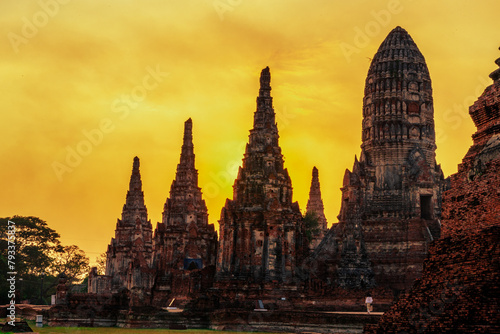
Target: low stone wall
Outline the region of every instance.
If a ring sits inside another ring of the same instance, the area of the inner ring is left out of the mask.
[[[305,311],[325,311],[348,312],[362,312],[366,311],[365,299],[366,297],[367,291],[359,290],[348,290],[340,288],[335,288],[325,292],[322,296],[315,296],[313,291],[311,291],[310,296],[290,300],[290,302],[293,306],[290,310]],[[379,288],[374,288],[369,291],[374,299],[373,307],[375,312],[385,312],[393,305],[395,298],[393,292],[387,289]],[[281,310],[282,308],[278,306],[277,310]]]
[[[263,312],[259,311],[229,310],[221,310],[212,313],[210,317],[211,319],[210,329],[218,330],[239,331],[246,331],[300,333],[308,332],[319,333],[362,333],[364,326],[368,324],[376,324],[380,317],[379,315],[369,314],[330,313],[324,312],[282,311]]]
[[[46,322],[49,326],[89,327],[103,327],[116,326],[119,311],[127,306],[127,301],[126,296],[107,294],[89,294],[80,293],[76,294],[68,294],[63,303],[56,304],[48,310],[44,310],[43,315]]]
[[[47,323],[50,326],[77,327],[106,327],[139,328],[192,329],[207,329],[251,332],[249,331],[298,333],[309,332],[330,334],[335,333],[362,333],[364,326],[368,324],[376,324],[381,315],[360,313],[339,313],[316,311],[284,310],[256,311],[237,309],[227,309],[210,312],[195,312],[187,311],[176,313],[171,313],[165,310],[149,308],[130,310],[121,310],[111,313],[106,317],[93,312],[76,313],[55,307],[45,315],[50,317]]]
[[[121,311],[117,319],[116,326],[124,328],[161,328],[182,330],[189,329],[206,329],[210,328],[210,318],[208,313],[190,312],[169,313],[168,311],[160,310],[145,312],[140,310],[135,312],[125,311]]]
[[[50,318],[45,324],[51,327],[115,327],[117,323],[116,318],[91,317],[71,316],[68,317],[64,316],[54,318]]]
[[[16,317],[21,318],[21,317],[26,320],[35,320],[36,315],[41,315],[46,310],[52,306],[41,305],[21,304],[16,304]],[[0,306],[0,318],[7,318],[9,304]]]

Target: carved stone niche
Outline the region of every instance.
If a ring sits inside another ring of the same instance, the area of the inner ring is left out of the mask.
[[[417,116],[420,112],[420,107],[418,103],[416,102],[410,102],[408,105],[408,112],[411,116],[411,114],[417,114]]]

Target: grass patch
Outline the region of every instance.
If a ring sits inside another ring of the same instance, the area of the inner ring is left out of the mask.
[[[160,329],[133,329],[113,327],[51,327],[45,326],[41,328],[36,327],[35,321],[28,321],[29,326],[33,329],[34,332],[38,332],[41,334],[58,334],[65,333],[84,334],[88,333],[111,334],[130,334],[134,333],[145,334],[171,333],[172,334],[242,334],[242,332],[221,331],[211,330],[182,330]],[[252,332],[252,334],[272,334],[270,333],[264,333]]]

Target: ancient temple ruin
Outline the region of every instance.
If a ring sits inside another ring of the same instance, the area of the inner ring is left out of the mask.
[[[172,183],[169,197],[165,202],[162,222],[157,224],[154,234],[153,245],[154,249],[153,260],[153,266],[156,272],[154,291],[155,304],[165,305],[168,299],[174,295],[178,298],[200,290],[211,286],[215,269],[217,249],[217,233],[214,229],[214,225],[208,223],[208,214],[206,204],[202,197],[201,189],[198,185],[198,172],[195,168],[195,159],[192,132],[192,120],[188,119],[185,123],[182,149],[175,179]]]
[[[313,167],[312,173],[312,177],[310,189],[309,196],[306,208],[306,213],[310,213],[317,221],[318,225],[315,231],[311,234],[312,239],[309,243],[309,249],[312,251],[317,247],[323,238],[328,229],[327,224],[328,226],[327,220],[324,213],[324,208],[323,201],[321,196],[321,192],[319,180],[319,173],[317,168]]]
[[[338,222],[327,232],[317,168],[313,169],[307,212],[314,213],[319,222],[318,231],[310,240],[297,202],[292,202],[292,186],[278,141],[279,137],[271,93],[269,67],[262,70],[254,120],[242,163],[233,186],[233,198],[226,201],[220,216],[220,241],[217,247],[217,235],[212,225],[208,224],[208,212],[198,184],[198,173],[195,169],[191,120],[186,121],[180,161],[164,210],[162,222],[158,224],[153,238],[142,193],[137,158],[134,162],[134,169],[123,215],[117,226],[116,236],[109,247],[107,276],[115,290],[119,287],[143,289],[155,305],[164,305],[173,295],[182,296],[211,287],[215,271],[215,290],[220,293],[250,291],[256,296],[266,289],[278,288],[299,291],[306,280],[324,288],[322,284],[350,289],[384,287],[398,291],[406,289],[420,276],[430,242],[440,237],[441,195],[447,184],[435,159],[434,116],[431,81],[425,60],[410,35],[398,26],[385,39],[372,60],[366,80],[363,105],[361,157],[356,157],[352,171],[346,170],[342,189],[342,203]],[[315,270],[311,272],[305,262],[314,264]]]
[[[139,169],[140,163],[139,158],[135,157],[133,163],[132,176],[131,174],[129,189],[126,196],[126,201],[122,211],[122,218],[117,220],[115,235],[108,246],[106,262],[106,271],[105,276],[110,282],[110,288],[111,292],[117,292],[122,288],[148,294],[153,283],[154,275],[151,269],[152,239],[152,226],[151,222],[148,218],[147,209],[144,202],[144,194],[142,190],[142,183]],[[107,280],[104,278],[101,285]]]
[[[352,170],[346,170],[342,190],[342,201],[338,224],[330,231],[331,244],[324,244],[316,256],[334,258],[336,263],[326,274],[341,286],[352,288],[382,286],[398,290],[408,288],[420,274],[429,243],[439,237],[442,193],[446,185],[441,169],[435,159],[435,148],[434,116],[431,81],[425,59],[408,33],[400,27],[396,27],[385,39],[372,60],[366,80],[363,105],[362,140],[360,160],[356,158]]]
[[[444,193],[442,211],[443,237],[431,245],[422,278],[417,280],[411,291],[400,299],[382,318],[378,325],[365,328],[365,333],[375,334],[382,333],[500,333],[500,315],[498,311],[500,300],[498,291],[500,250],[498,246],[500,239],[500,68],[489,75],[495,82],[486,88],[484,92],[469,109],[469,113],[477,128],[472,145],[458,167],[458,172],[451,176],[451,188]],[[495,62],[500,67],[500,57]]]
[[[98,275],[94,267],[89,276],[89,293],[117,293],[123,290],[129,291],[131,305],[143,305],[164,306],[176,297],[180,302],[188,295],[194,296],[212,286],[215,269],[217,249],[217,234],[213,225],[208,223],[207,208],[198,184],[198,173],[195,167],[195,158],[192,137],[192,119],[185,121],[182,150],[175,179],[172,183],[169,196],[164,206],[162,223],[158,223],[153,236],[151,223],[148,219],[139,167],[139,159],[135,156],[130,184],[122,214],[122,219],[117,222],[115,236],[108,247],[106,262],[106,275]]]
[[[144,200],[138,157],[134,158],[132,174],[123,210],[107,252],[106,275],[100,276],[94,267],[89,275],[89,293],[70,293],[63,278],[57,289],[57,304],[49,310],[50,322],[56,325],[233,329],[240,331],[261,330],[336,332],[353,322],[366,324],[364,333],[491,333],[500,331],[498,307],[500,198],[500,68],[490,75],[494,82],[470,108],[470,114],[477,128],[472,145],[455,174],[446,181],[434,157],[436,151],[431,80],[424,58],[407,32],[397,26],[383,42],[372,60],[366,79],[363,112],[361,155],[355,156],[353,169],[345,171],[339,222],[328,229],[321,196],[318,170],[313,168],[307,211],[317,219],[319,232],[310,240],[308,226],[292,196],[292,186],[278,142],[279,136],[272,103],[269,67],[262,70],[253,127],[233,189],[233,199],[227,199],[220,216],[220,243],[213,225],[208,223],[208,212],[199,187],[194,153],[191,118],[185,122],[183,143],[176,175],[164,206],[162,222],[158,224],[153,235]],[[387,311],[376,326],[374,315],[333,314],[325,311],[361,311],[367,290],[374,294],[377,311]],[[171,305],[182,308],[182,313],[168,312]],[[394,305],[394,296],[404,290]]]
[[[298,203],[292,201],[292,184],[287,170],[284,166],[283,156],[278,142],[279,136],[272,103],[269,68],[267,67],[261,71],[259,96],[257,98],[257,109],[254,114],[254,123],[250,133],[243,160],[233,187],[233,199],[227,199],[220,217],[220,241],[217,264],[216,287],[226,291],[232,287],[241,290],[249,290],[252,283],[257,290],[265,283],[282,284],[278,288],[285,288],[286,284],[293,284],[296,277],[296,268],[306,248],[301,214]]]

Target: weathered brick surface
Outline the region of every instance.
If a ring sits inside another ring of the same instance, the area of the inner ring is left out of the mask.
[[[168,305],[170,299],[190,296],[195,296],[201,291],[206,291],[208,285],[212,285],[215,268],[217,251],[217,234],[213,224],[208,224],[208,211],[201,190],[198,185],[198,172],[195,168],[195,159],[192,130],[192,119],[185,121],[183,143],[181,151],[180,161],[178,165],[175,179],[172,183],[169,197],[165,202],[162,222],[158,224],[155,230],[153,241],[152,265],[155,271],[155,284],[153,288],[153,305],[160,306]]]
[[[152,243],[152,225],[150,220],[148,220],[148,215],[144,200],[144,194],[142,190],[142,182],[139,168],[140,164],[138,156],[134,158],[132,173],[124,207],[122,213],[122,218],[117,220],[115,235],[108,246],[106,264],[106,275],[109,279],[101,279],[108,281],[101,289],[109,287],[109,280],[111,281],[111,292],[117,292],[122,288],[133,289],[131,288],[141,289],[149,293],[153,283],[154,275],[151,265]],[[89,284],[92,290],[98,287],[91,282]],[[96,290],[95,292],[110,292],[110,290]],[[98,279],[95,275],[91,277]]]
[[[488,226],[500,225],[500,90],[500,81],[497,80],[494,84],[486,88],[483,94],[470,108],[470,114],[477,127],[477,132],[472,136],[474,142],[459,166],[459,172],[451,176],[451,188],[445,195],[443,207],[443,236],[450,236],[471,232],[477,232]]]
[[[440,217],[441,195],[446,185],[440,166],[436,163],[433,101],[430,75],[424,58],[409,34],[400,27],[396,27],[385,39],[376,53],[370,66],[366,80],[363,107],[362,142],[360,159],[355,158],[352,171],[346,170],[342,189],[342,204],[338,223],[333,226],[315,252],[315,257],[322,259],[330,255],[332,266],[326,266],[326,272],[320,272],[319,276],[325,276],[336,285],[352,288],[366,288],[374,285],[399,290],[408,289],[416,278],[420,277],[429,242],[439,237],[440,229],[438,221]]]
[[[290,177],[284,165],[284,161],[278,141],[279,137],[275,114],[272,103],[269,67],[261,71],[259,96],[257,98],[257,109],[254,114],[254,122],[245,151],[244,158],[233,187],[233,199],[228,199],[221,212],[220,221],[220,239],[217,263],[216,286],[222,294],[232,290],[236,284],[243,295],[248,291],[265,293],[265,287],[253,288],[251,284],[262,284],[271,285],[280,290],[286,289],[285,285],[297,282],[296,270],[305,246],[301,212],[297,202],[292,202],[293,190]]]
[[[465,233],[476,233],[490,226],[495,225],[500,226],[500,158],[483,164],[482,171],[474,175],[474,181],[470,181],[468,173],[458,173],[452,176],[452,188],[446,193],[444,198],[442,230],[443,236],[453,236]]]
[[[444,238],[433,243],[430,250],[430,254],[424,265],[424,270],[422,278],[416,281],[411,291],[402,297],[398,301],[390,311],[385,313],[377,326],[366,328],[365,333],[496,333],[500,333],[500,315],[498,311],[500,306],[500,270],[499,266],[500,252],[499,244],[500,238],[500,227],[494,226],[480,232],[462,236]]]
[[[324,213],[324,207],[321,192],[319,180],[319,172],[317,168],[313,167],[311,184],[310,188],[309,197],[306,208],[306,212],[311,213],[315,216],[318,221],[317,231],[312,235],[312,239],[309,245],[309,248],[312,252],[319,244],[328,230],[328,223]]]
[[[139,169],[139,159],[135,157],[130,184],[122,214],[122,219],[118,221],[115,236],[108,247],[106,265],[106,275],[97,275],[97,269],[93,268],[89,276],[89,291],[93,293],[116,293],[125,288],[130,293],[130,307],[150,305],[161,307],[167,306],[173,298],[188,300],[197,298],[200,292],[205,291],[213,285],[217,250],[217,234],[213,225],[208,223],[207,208],[198,184],[198,173],[195,167],[195,158],[192,137],[192,122],[190,118],[185,123],[183,145],[175,179],[172,184],[169,197],[164,205],[163,220],[157,226],[153,237],[151,223],[147,218],[147,214]]]
[[[416,282],[412,290],[395,304],[382,318],[378,325],[365,327],[365,333],[500,333],[500,214],[500,142],[498,138],[500,131],[500,83],[497,70],[491,76],[495,81],[470,108],[470,113],[478,130],[473,136],[474,143],[459,166],[458,173],[451,176],[451,189],[444,194],[442,211],[443,238],[433,243],[425,263],[422,278]],[[496,62],[500,67],[500,58]]]

